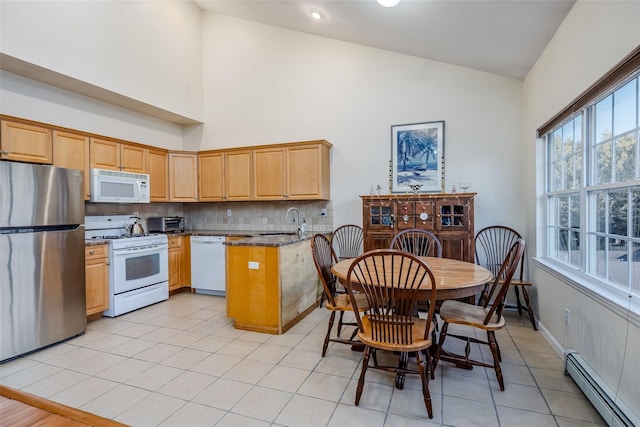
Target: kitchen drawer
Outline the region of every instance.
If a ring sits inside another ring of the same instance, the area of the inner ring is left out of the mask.
[[[108,247],[107,243],[102,245],[91,245],[85,247],[85,260],[90,260],[102,258],[106,258],[108,255]]]
[[[182,236],[168,236],[168,246],[170,249],[173,248],[178,248],[182,247]]]

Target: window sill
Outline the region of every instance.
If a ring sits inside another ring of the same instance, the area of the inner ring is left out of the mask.
[[[621,291],[617,292],[616,290],[607,288],[595,279],[576,270],[547,258],[534,258],[535,265],[564,283],[581,293],[598,302],[607,308],[624,318],[626,318],[637,326],[640,326],[640,302]]]

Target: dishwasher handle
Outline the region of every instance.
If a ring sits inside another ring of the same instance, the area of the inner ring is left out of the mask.
[[[191,236],[190,240],[192,243],[203,244],[224,244],[224,243],[226,239],[224,236]]]

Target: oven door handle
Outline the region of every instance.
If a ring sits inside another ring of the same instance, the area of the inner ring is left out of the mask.
[[[162,245],[157,245],[129,248],[123,249],[113,250],[114,257],[122,256],[137,255],[141,255],[151,253],[156,253],[163,250],[168,249],[168,245],[160,244]]]

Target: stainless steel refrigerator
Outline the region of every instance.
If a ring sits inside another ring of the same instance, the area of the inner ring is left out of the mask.
[[[0,362],[83,333],[86,329],[85,275],[84,268],[84,214],[83,179],[81,171],[50,166],[0,161]]]

